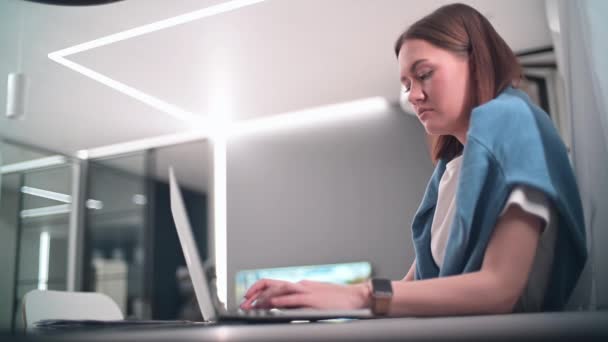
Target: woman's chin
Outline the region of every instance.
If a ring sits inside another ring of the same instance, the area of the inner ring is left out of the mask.
[[[427,134],[437,136],[446,134],[444,129],[439,128],[432,125],[427,122],[425,123],[423,123],[423,125],[427,133]]]

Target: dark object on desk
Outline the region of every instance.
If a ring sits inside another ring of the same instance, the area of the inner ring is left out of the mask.
[[[88,330],[97,329],[113,329],[111,330],[135,328],[139,329],[146,328],[160,328],[164,327],[169,328],[173,328],[186,326],[205,325],[204,323],[189,321],[152,320],[114,320],[110,321],[98,320],[77,320],[55,319],[49,319],[36,322],[34,324],[36,332],[59,332],[72,331],[80,329]]]
[[[40,3],[53,5],[72,6],[80,6],[101,5],[121,1],[123,0],[25,0],[27,1]]]

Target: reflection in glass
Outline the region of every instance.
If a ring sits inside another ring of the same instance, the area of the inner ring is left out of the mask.
[[[23,184],[19,189],[21,196],[21,207],[19,214],[21,230],[19,244],[18,288],[26,292],[30,289],[51,290],[65,290],[67,283],[67,248],[71,208],[71,164],[23,173]]]
[[[0,262],[3,276],[0,281],[0,329],[21,329],[20,299],[30,290],[60,290],[95,291],[107,294],[117,303],[127,318],[158,319],[193,318],[184,314],[194,298],[192,291],[183,292],[178,269],[185,264],[170,212],[167,173],[168,165],[174,165],[178,172],[195,237],[203,256],[208,256],[208,241],[212,240],[207,231],[207,195],[210,179],[209,144],[202,140],[124,155],[79,162],[77,166],[70,157],[42,152],[15,144],[0,145],[4,164],[0,165]]]
[[[0,282],[0,329],[19,328],[21,321],[21,298],[28,292],[35,289],[48,290],[65,290],[67,283],[67,248],[72,206],[71,192],[72,165],[70,159],[64,156],[48,153],[15,143],[4,143],[0,145],[3,163],[0,167],[1,182],[0,195],[0,263],[3,275]]]
[[[133,154],[90,161],[88,168],[88,189],[86,206],[85,251],[85,263],[84,268],[85,290],[104,293],[111,297],[118,305],[126,317],[149,318],[149,305],[144,268],[145,262],[145,245],[150,233],[147,217],[147,188],[146,165],[148,152],[139,152]]]

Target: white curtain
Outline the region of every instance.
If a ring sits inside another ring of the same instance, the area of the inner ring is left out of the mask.
[[[554,42],[559,70],[565,85],[566,109],[569,120],[569,135],[572,145],[572,159],[583,203],[587,233],[587,241],[590,258],[570,303],[570,309],[595,309],[608,307],[608,253],[601,242],[608,242],[608,74],[608,51],[607,47],[608,23],[605,19],[608,14],[608,1],[593,0],[570,1],[566,0],[546,0],[548,20]]]
[[[3,162],[2,153],[3,155],[3,133],[1,129],[0,130],[0,168],[4,165]],[[1,171],[0,174],[0,202],[2,198],[2,178],[3,176]]]
[[[2,140],[0,136],[0,168],[3,164],[2,155]],[[1,202],[2,194],[2,172],[0,172],[0,200]]]

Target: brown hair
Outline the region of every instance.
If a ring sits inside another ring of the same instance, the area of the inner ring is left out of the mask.
[[[406,40],[419,39],[426,41],[436,46],[464,56],[468,56],[470,73],[469,78],[469,99],[467,99],[467,111],[491,100],[510,85],[517,87],[522,77],[522,68],[513,52],[483,15],[470,6],[462,4],[451,4],[442,7],[416,22],[400,35],[395,44],[394,50],[397,57]],[[432,158],[434,162],[442,158],[451,159],[462,152],[463,146],[455,137],[448,135],[441,135],[435,141]]]

